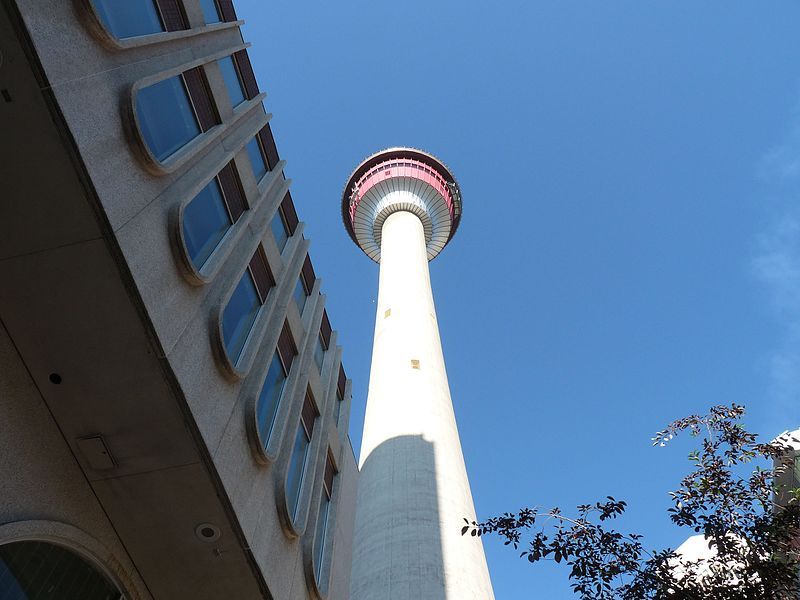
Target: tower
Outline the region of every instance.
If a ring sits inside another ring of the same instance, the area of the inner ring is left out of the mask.
[[[494,598],[481,541],[459,535],[464,518],[474,519],[474,508],[452,405],[429,276],[428,262],[437,256],[453,236],[459,224],[462,204],[459,187],[448,168],[432,155],[410,148],[391,148],[367,158],[353,172],[345,188],[342,200],[343,221],[352,240],[371,258],[380,264],[380,278],[370,379],[361,453],[351,592],[352,600],[390,599],[395,600],[485,600]]]

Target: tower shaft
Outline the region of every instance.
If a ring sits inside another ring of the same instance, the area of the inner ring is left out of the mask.
[[[380,282],[368,398],[362,445],[351,593],[352,600],[390,599],[395,600],[488,600],[494,598],[481,542],[460,535],[463,518],[474,519],[474,508],[457,429],[444,362],[429,275],[425,230],[417,214],[403,210],[389,214],[381,226],[380,251]]]

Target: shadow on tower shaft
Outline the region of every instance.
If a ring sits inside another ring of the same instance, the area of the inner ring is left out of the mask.
[[[442,548],[434,447],[420,435],[408,435],[390,439],[377,446],[364,461],[361,471],[365,485],[359,485],[358,498],[351,600],[418,598],[428,600],[446,600],[446,587]]]

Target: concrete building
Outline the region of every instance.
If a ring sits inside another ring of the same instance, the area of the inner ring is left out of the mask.
[[[474,519],[474,508],[457,429],[445,367],[427,263],[438,255],[453,236],[461,219],[461,192],[451,172],[432,155],[408,148],[392,148],[369,157],[356,168],[346,185],[342,200],[343,223],[354,242],[380,266],[380,281],[368,398],[361,451],[351,593],[352,600],[390,599],[395,600],[486,600],[494,597],[481,541],[460,535],[463,518]]]
[[[316,278],[277,149],[231,0],[2,0],[0,7],[0,382],[0,597],[7,598],[111,599],[348,598],[357,470],[347,433],[351,386],[341,366],[342,352],[326,313],[321,280]]]
[[[774,477],[773,482],[775,490],[773,511],[780,511],[788,505],[792,497],[791,490],[800,487],[800,428],[793,431],[785,431],[771,441],[784,447],[786,451],[782,457],[773,460]],[[672,561],[676,575],[683,576],[687,573],[695,573],[702,577],[712,574],[713,570],[712,566],[718,561],[718,554],[716,546],[703,534],[690,536],[674,551],[679,558]],[[739,579],[733,579],[738,583]]]
[[[781,461],[775,461],[774,465],[777,475],[774,482],[777,488],[776,499],[776,504],[780,506],[785,506],[789,503],[791,496],[791,490],[800,487],[800,429],[796,429],[792,431],[785,431],[776,437],[773,442],[781,444],[787,448],[787,452]]]

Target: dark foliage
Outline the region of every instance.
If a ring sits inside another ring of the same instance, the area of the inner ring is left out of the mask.
[[[703,439],[699,449],[689,454],[693,468],[671,495],[669,517],[675,524],[705,536],[710,550],[706,558],[690,561],[671,550],[647,551],[639,534],[617,532],[611,525],[626,510],[626,503],[609,497],[599,502],[578,506],[574,516],[566,517],[559,509],[526,508],[481,522],[466,522],[461,535],[498,535],[517,550],[524,543],[520,556],[532,563],[547,559],[566,565],[574,592],[585,600],[634,600],[667,598],[673,600],[781,600],[799,597],[798,570],[800,563],[800,491],[777,484],[789,474],[793,453],[784,442],[761,443],[742,426],[743,406],[714,406],[706,416],[694,415],[674,422],[653,438],[654,445],[664,446],[682,431]],[[775,468],[741,466],[760,459]]]

